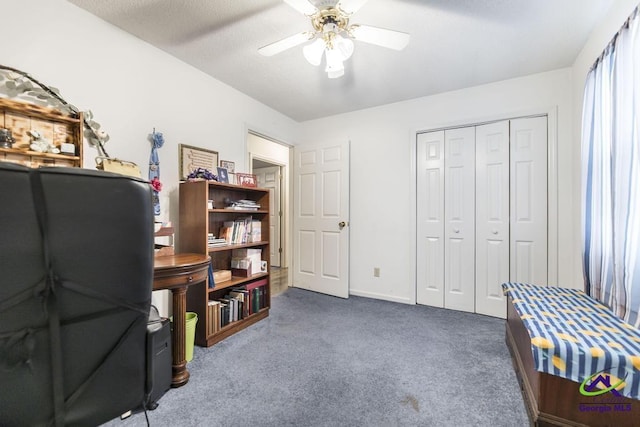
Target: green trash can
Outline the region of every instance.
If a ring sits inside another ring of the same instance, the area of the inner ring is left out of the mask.
[[[187,363],[193,359],[195,332],[196,326],[198,318],[197,313],[193,312],[186,312],[186,318],[185,341],[185,356]]]

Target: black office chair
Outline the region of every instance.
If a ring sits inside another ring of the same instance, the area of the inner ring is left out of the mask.
[[[0,425],[99,425],[145,403],[145,346],[153,276],[153,214],[151,189],[144,180],[98,171],[69,168],[50,168],[32,169],[0,161]]]

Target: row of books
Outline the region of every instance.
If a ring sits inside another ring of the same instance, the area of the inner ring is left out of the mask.
[[[248,284],[244,286],[231,288],[225,296],[216,300],[208,300],[208,334],[213,334],[218,332],[224,327],[233,322],[244,319],[254,314],[267,307],[268,296],[267,291],[267,281],[263,279]]]
[[[229,244],[241,244],[257,242],[261,241],[261,220],[254,220],[250,215],[249,217],[239,218],[234,221],[225,221],[219,232],[218,238],[223,240]]]

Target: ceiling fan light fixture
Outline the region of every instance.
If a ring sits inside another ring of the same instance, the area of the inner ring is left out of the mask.
[[[334,39],[334,49],[338,51],[341,55],[342,61],[349,59],[352,55],[354,51],[354,43],[350,38],[346,38],[339,35],[336,35]]]
[[[306,60],[311,64],[315,66],[319,66],[322,62],[322,58],[325,48],[325,41],[321,38],[317,38],[315,41],[307,45],[303,49],[303,54]]]
[[[338,78],[344,75],[344,68],[341,69],[332,71],[328,71],[327,74],[330,79]]]
[[[327,73],[329,78],[336,78],[344,75],[344,65],[341,57],[341,53],[335,49],[326,49],[326,66],[325,70]]]
[[[313,32],[303,32],[262,47],[257,51],[266,56],[271,56],[307,41],[312,41],[303,48],[303,54],[309,63],[315,66],[320,66],[324,54],[326,62],[325,70],[330,78],[336,78],[344,75],[344,61],[348,60],[354,52],[354,40],[400,51],[406,47],[411,37],[408,33],[365,25],[350,24],[351,16],[369,0],[285,0],[283,1],[310,18]]]

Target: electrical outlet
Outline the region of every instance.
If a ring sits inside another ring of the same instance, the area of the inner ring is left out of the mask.
[[[374,271],[373,273],[374,277],[380,277],[380,268],[378,267],[374,267]]]

